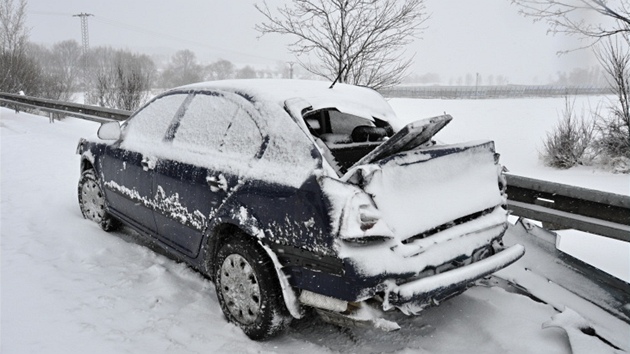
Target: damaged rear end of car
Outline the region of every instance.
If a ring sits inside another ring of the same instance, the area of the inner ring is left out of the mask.
[[[319,178],[323,192],[330,201],[332,228],[336,238],[335,250],[343,265],[343,270],[328,294],[302,290],[301,302],[317,308],[324,319],[343,325],[356,324],[372,325],[387,330],[396,330],[398,326],[379,317],[378,312],[397,309],[406,314],[416,314],[428,306],[435,305],[464,291],[478,280],[513,263],[524,254],[523,246],[503,247],[502,238],[507,229],[506,184],[493,141],[480,141],[451,145],[438,145],[430,139],[452,119],[448,114],[411,123],[381,143],[340,174]],[[335,157],[334,146],[329,155]],[[340,164],[332,160],[331,165]]]

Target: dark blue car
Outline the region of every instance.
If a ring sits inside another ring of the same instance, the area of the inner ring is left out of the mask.
[[[82,214],[108,231],[125,224],[171,257],[188,264],[214,281],[219,302],[227,319],[240,327],[251,339],[264,339],[280,333],[295,318],[303,317],[306,308],[313,308],[326,320],[340,324],[368,324],[392,331],[399,326],[374,314],[396,308],[410,315],[463,291],[476,280],[510,264],[522,256],[524,249],[519,245],[504,249],[501,239],[507,227],[505,181],[491,140],[449,145],[438,144],[431,138],[452,119],[447,115],[421,120],[406,125],[400,124],[386,101],[373,90],[348,85],[292,80],[245,80],[202,83],[173,89],[154,98],[122,124],[115,122],[103,124],[98,133],[99,140],[81,140],[77,149],[81,157],[81,175],[78,192]]]

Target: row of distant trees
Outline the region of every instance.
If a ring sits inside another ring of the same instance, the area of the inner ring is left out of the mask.
[[[173,55],[160,75],[156,83],[158,87],[167,88],[207,80],[243,79],[258,78],[291,78],[292,74],[288,64],[280,63],[273,69],[257,69],[249,65],[238,67],[228,60],[220,59],[205,66],[197,60],[195,53],[189,50],[180,50]]]
[[[409,84],[445,84],[451,86],[472,86],[476,85],[499,86],[506,85],[511,83],[510,78],[504,75],[500,75],[491,74],[478,76],[474,73],[452,77],[446,80],[436,73],[425,73],[421,74],[415,73],[411,73],[402,80],[402,83]],[[607,74],[600,66],[592,66],[590,67],[584,67],[574,68],[570,71],[559,71],[554,75],[549,77],[542,83],[535,79],[533,84],[543,84],[560,86],[577,86],[608,87]]]
[[[208,65],[204,65],[198,62],[194,53],[189,50],[182,50],[175,53],[164,68],[159,69],[152,58],[147,55],[106,47],[94,47],[84,54],[80,45],[74,40],[67,40],[55,44],[49,47],[28,42],[17,50],[7,50],[0,55],[0,92],[24,92],[29,95],[71,102],[74,93],[82,91],[86,93],[85,102],[103,106],[131,110],[135,109],[145,101],[150,90],[154,88],[168,88],[208,80],[240,79],[278,77],[288,77],[288,71],[281,68],[274,70],[267,69],[257,70],[250,66],[238,67],[228,60],[220,59]]]

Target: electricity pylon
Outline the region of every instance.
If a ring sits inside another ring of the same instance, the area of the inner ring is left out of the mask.
[[[81,31],[82,37],[83,53],[86,54],[89,48],[89,42],[88,21],[88,17],[91,16],[95,16],[92,14],[84,13],[81,13],[73,15],[73,17],[80,17],[81,21]]]
[[[73,17],[80,17],[81,21],[82,46],[83,48],[83,62],[84,84],[85,94],[84,99],[84,103],[87,103],[88,99],[88,84],[89,80],[88,73],[88,59],[89,43],[88,20],[88,16],[94,16],[93,14],[83,13],[73,15]]]

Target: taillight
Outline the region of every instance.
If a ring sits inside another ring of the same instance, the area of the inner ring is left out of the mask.
[[[501,165],[500,164],[500,154],[498,153],[494,153],[494,162],[496,166],[497,164],[498,184],[499,189],[503,195],[506,192],[507,188],[507,182],[504,173],[508,171],[506,167]]]
[[[365,244],[385,241],[393,238],[393,232],[383,220],[380,212],[374,204],[370,196],[362,192],[358,192],[352,196],[345,206],[343,214],[344,216],[340,230],[340,237],[343,241],[360,244]]]
[[[360,228],[362,231],[366,231],[372,228],[377,224],[380,219],[380,216],[376,209],[372,208],[368,205],[361,205],[359,208],[359,214]]]

